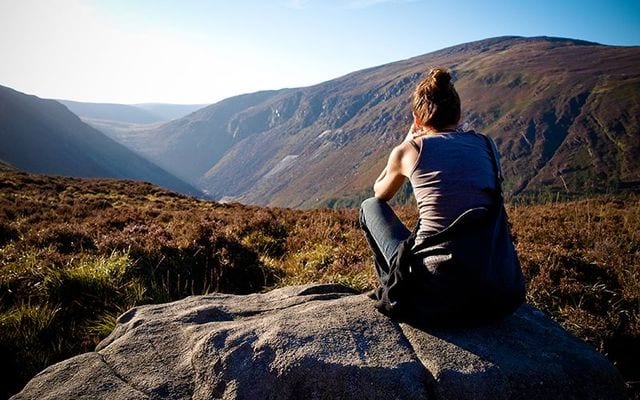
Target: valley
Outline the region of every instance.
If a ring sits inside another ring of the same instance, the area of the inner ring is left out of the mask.
[[[608,46],[578,40],[544,37],[528,38],[509,36],[462,44],[420,56],[358,71],[313,86],[264,91],[231,97],[207,106],[93,104],[62,101],[84,121],[193,189],[162,181],[155,177],[116,170],[132,162],[111,162],[110,170],[98,173],[78,161],[84,157],[101,158],[90,153],[116,144],[102,145],[76,153],[50,145],[47,157],[58,160],[65,159],[68,168],[48,167],[28,168],[29,163],[15,165],[36,172],[68,175],[144,179],[187,194],[199,192],[213,199],[248,204],[300,208],[357,206],[361,200],[371,195],[371,185],[383,167],[390,149],[402,140],[411,122],[409,101],[413,88],[429,65],[449,67],[462,100],[462,128],[482,132],[493,138],[500,150],[505,179],[504,186],[506,199],[524,201],[560,197],[570,199],[605,193],[636,192],[640,189],[640,78],[640,48]],[[35,157],[29,147],[17,147],[16,135],[21,134],[20,112],[11,111],[0,122],[0,130],[7,154],[0,154],[0,159],[10,163]],[[76,120],[66,137],[85,141],[94,134]],[[42,131],[57,132],[58,117],[41,119]],[[51,112],[43,108],[30,114],[32,119]],[[47,135],[29,140],[33,143],[50,141]]]
[[[638,188],[640,177],[639,99],[640,79],[635,67],[640,63],[640,50],[634,47],[620,48],[566,39],[502,37],[464,44],[414,58],[360,71],[310,87],[253,93],[227,99],[167,124],[136,128],[128,132],[120,131],[117,138],[163,167],[200,188],[216,199],[232,199],[243,203],[307,208],[331,204],[356,205],[370,193],[369,187],[383,166],[389,150],[403,138],[410,123],[409,96],[427,65],[442,65],[452,69],[463,104],[462,126],[488,134],[497,142],[502,157],[507,198],[534,197],[546,194],[570,197]]]

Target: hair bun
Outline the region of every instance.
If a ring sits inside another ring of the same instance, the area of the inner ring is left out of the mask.
[[[416,87],[412,99],[412,110],[417,120],[424,126],[428,126],[438,130],[447,129],[454,125],[457,125],[460,119],[460,100],[454,86],[450,72],[446,69],[441,67],[432,67],[428,72],[426,77],[419,82]]]
[[[432,68],[429,73],[428,78],[431,82],[430,81],[431,85],[436,91],[447,90],[451,83],[451,76],[449,72],[443,68],[438,67]]]

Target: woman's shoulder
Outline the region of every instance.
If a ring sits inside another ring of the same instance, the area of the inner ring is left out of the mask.
[[[467,131],[456,131],[430,135],[422,137],[421,149],[420,156],[430,158],[446,158],[454,151],[457,153],[462,152],[472,154],[482,154],[489,151],[489,148],[487,140],[488,136],[482,134],[472,130]]]
[[[401,166],[402,171],[404,176],[408,176],[408,175],[415,164],[417,160],[418,156],[420,152],[420,146],[415,139],[408,139],[394,147],[391,153],[390,158],[396,160]]]

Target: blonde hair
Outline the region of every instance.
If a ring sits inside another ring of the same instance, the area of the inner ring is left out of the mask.
[[[451,81],[451,75],[446,69],[439,67],[433,67],[428,74],[416,87],[412,97],[412,110],[422,124],[423,125],[439,130],[443,129],[452,125],[457,125],[460,119],[461,112],[460,101],[459,97]]]

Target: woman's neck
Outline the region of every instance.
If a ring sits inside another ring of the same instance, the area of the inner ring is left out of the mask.
[[[419,137],[429,135],[444,133],[452,132],[457,131],[458,127],[457,125],[451,125],[441,129],[437,129],[432,127],[422,127],[419,134],[415,135],[415,137]]]

